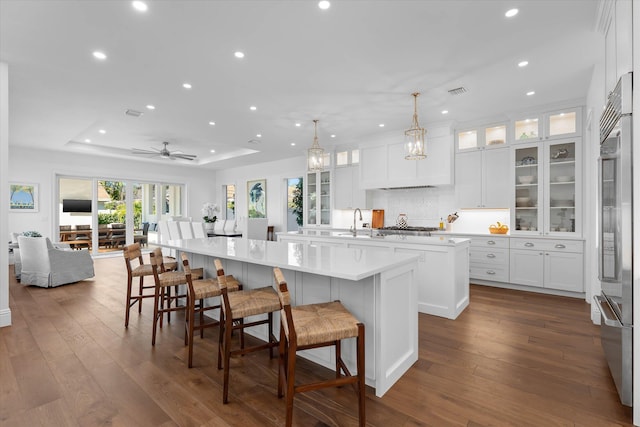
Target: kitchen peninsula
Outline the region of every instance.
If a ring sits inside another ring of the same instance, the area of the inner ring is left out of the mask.
[[[172,240],[160,246],[189,254],[191,264],[196,267],[203,267],[207,277],[215,277],[214,258],[221,258],[226,274],[232,274],[248,289],[273,285],[273,267],[280,267],[287,281],[294,305],[340,300],[365,326],[366,383],[376,389],[376,395],[380,397],[405,373],[418,358],[418,322],[417,289],[418,255],[409,253],[390,254],[384,251],[355,248],[309,245],[302,242],[277,242],[236,238],[214,237],[200,239]],[[306,358],[329,368],[335,368],[334,353],[327,348],[304,351]],[[343,344],[342,355],[350,370],[355,371],[355,341]],[[253,328],[255,336],[266,340],[267,333],[265,325],[262,329]],[[279,318],[276,314],[275,333],[279,331]]]
[[[409,253],[418,255],[418,273],[416,277],[418,292],[418,312],[454,319],[469,305],[469,255],[470,239],[442,236],[378,235],[375,230],[358,230],[357,234],[345,231],[303,229],[297,232],[277,233],[279,242],[303,242],[309,245],[325,246],[324,245],[380,251],[387,254]]]

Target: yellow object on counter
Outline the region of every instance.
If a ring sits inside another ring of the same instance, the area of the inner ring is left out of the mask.
[[[505,234],[509,231],[509,227],[505,224],[501,224],[500,222],[495,223],[497,224],[493,224],[489,226],[489,232],[492,234]]]

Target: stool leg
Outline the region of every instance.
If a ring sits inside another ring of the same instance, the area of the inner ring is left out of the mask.
[[[160,296],[160,292],[163,290],[156,287],[155,291],[154,300],[154,305],[153,326],[152,341],[152,345],[155,345],[157,328],[157,324],[159,315],[158,309],[158,305],[161,301]]]
[[[195,303],[192,298],[187,297],[187,307],[185,315],[188,316],[189,320],[188,324],[189,328],[188,347],[188,367],[192,369],[193,349],[194,333],[195,311],[194,313],[195,307]]]
[[[125,328],[129,327],[128,326],[130,313],[131,299],[132,277],[129,273],[128,275],[127,290],[127,296],[125,318]]]
[[[222,363],[223,343],[223,339],[225,332],[225,320],[223,311],[221,306],[219,317],[219,330],[218,345],[219,343],[218,350],[218,355],[217,366],[218,370],[222,369]]]
[[[357,352],[358,387],[359,409],[359,426],[364,427],[366,423],[365,400],[365,342],[364,344],[365,334],[364,325],[360,323],[358,325]]]
[[[286,402],[286,426],[291,427],[292,423],[294,394],[295,390],[295,375],[296,353],[297,346],[288,341],[286,374],[287,382],[287,388],[285,396]]]
[[[268,342],[270,343],[274,342],[273,337],[274,337],[273,332],[273,313],[269,311],[268,316]],[[273,357],[273,346],[272,346],[270,347],[269,348],[269,354],[271,360]]]
[[[336,379],[338,379],[342,376],[341,373],[341,368],[340,364],[341,358],[341,341],[339,340],[335,342],[335,351],[336,367],[335,369]]]
[[[200,326],[204,325],[204,299],[200,299]],[[202,340],[204,337],[204,329],[202,326],[200,329],[200,336]]]
[[[281,324],[280,333],[279,347],[278,358],[278,389],[277,394],[278,398],[282,398],[284,395],[284,385],[286,381],[285,367],[287,362],[286,357],[286,349],[285,342],[286,338],[283,326]]]
[[[228,317],[226,321],[223,345],[224,349],[224,360],[223,389],[223,402],[224,404],[228,403],[229,375],[230,365],[230,348],[231,340],[232,320]]]
[[[139,314],[141,313],[142,309],[142,300],[143,290],[144,276],[140,276],[139,285],[139,294],[140,298],[137,299],[138,305],[138,310]]]

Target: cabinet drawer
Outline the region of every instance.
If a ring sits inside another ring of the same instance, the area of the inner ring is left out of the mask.
[[[470,252],[470,263],[474,264],[478,263],[494,265],[499,266],[507,266],[509,263],[509,249],[498,249],[477,248],[473,247]]]
[[[577,240],[542,239],[522,238],[511,238],[511,249],[524,249],[544,251],[574,252],[583,253],[583,241]]]
[[[481,266],[470,266],[470,279],[477,279],[493,281],[502,282],[509,282],[509,276],[508,269],[503,267]]]
[[[474,248],[509,248],[509,237],[482,237],[470,236],[471,240],[471,246]]]

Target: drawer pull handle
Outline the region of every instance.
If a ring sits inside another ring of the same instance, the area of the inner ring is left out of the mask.
[[[491,245],[495,245],[495,241],[491,240],[486,242],[488,243],[486,244]]]
[[[557,244],[556,243],[555,248],[562,249],[563,249],[567,247],[563,244]]]
[[[534,244],[530,242],[526,242],[524,245],[524,246],[529,247],[534,247]]]
[[[488,258],[495,258],[496,256],[495,254],[491,253],[490,253],[485,256]]]
[[[487,270],[486,273],[490,275],[495,275],[496,273],[495,271],[491,270]]]

